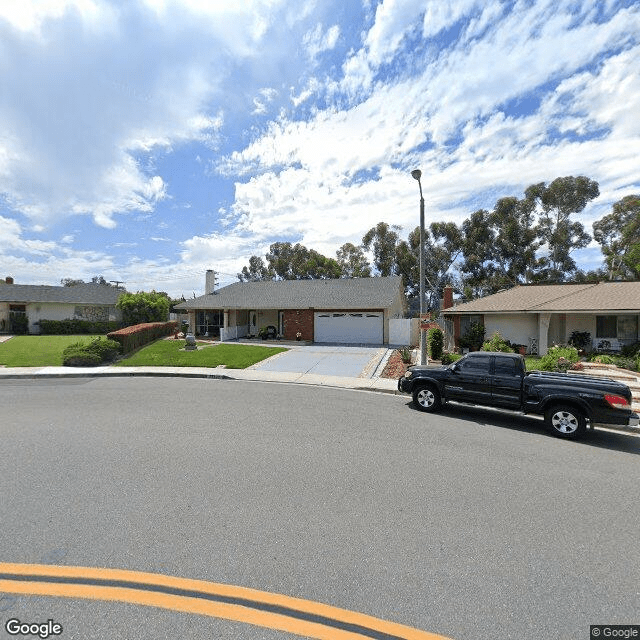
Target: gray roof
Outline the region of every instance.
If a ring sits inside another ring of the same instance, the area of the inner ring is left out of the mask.
[[[0,283],[0,302],[21,303],[35,302],[40,303],[46,302],[80,304],[103,305],[115,305],[120,295],[124,293],[124,289],[101,285],[86,284],[67,287],[61,286],[8,284]]]
[[[599,312],[640,313],[640,282],[602,282],[594,284],[523,285],[444,310],[445,313],[475,314],[480,313],[503,313],[528,312],[532,313],[549,312]]]
[[[384,309],[392,306],[402,291],[402,277],[374,277],[372,278],[357,278],[240,282],[221,288],[213,294],[205,295],[182,303],[176,307],[183,309],[303,309],[309,308],[324,309]]]

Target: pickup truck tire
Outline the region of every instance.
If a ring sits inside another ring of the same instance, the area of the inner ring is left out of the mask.
[[[414,390],[412,395],[414,405],[418,410],[426,412],[433,412],[438,411],[441,407],[441,400],[440,395],[436,387],[432,385],[419,386]]]
[[[586,419],[583,413],[574,407],[565,405],[556,405],[548,409],[545,415],[545,420],[554,435],[562,438],[569,439],[580,437],[586,430]]]

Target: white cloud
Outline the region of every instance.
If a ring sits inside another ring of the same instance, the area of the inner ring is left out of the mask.
[[[306,50],[307,55],[309,59],[314,60],[323,52],[331,50],[335,47],[340,35],[340,26],[334,25],[325,32],[322,25],[318,24],[316,28],[306,33],[303,39],[303,44]]]
[[[20,10],[9,11],[5,2],[0,10],[0,75],[4,83],[0,112],[0,154],[0,192],[10,207],[41,224],[75,214],[91,215],[99,226],[114,228],[117,214],[151,210],[166,194],[165,178],[150,174],[139,165],[137,155],[197,140],[215,148],[223,121],[222,111],[209,108],[231,65],[243,56],[254,57],[256,40],[263,36],[278,3],[268,0],[236,4],[231,11],[228,3],[162,2],[150,6],[132,2],[117,8],[103,0],[70,0],[66,2],[20,3]],[[179,34],[190,33],[187,41]]]

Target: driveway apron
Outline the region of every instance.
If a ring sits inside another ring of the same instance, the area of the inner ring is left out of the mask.
[[[293,347],[288,351],[277,355],[255,365],[250,368],[261,371],[282,372],[322,375],[371,378],[388,349],[381,347],[333,346],[312,345],[301,347]]]

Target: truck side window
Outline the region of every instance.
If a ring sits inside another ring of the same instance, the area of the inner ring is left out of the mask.
[[[467,372],[471,373],[482,372],[488,373],[490,369],[491,358],[490,356],[484,357],[473,357],[467,358],[460,363],[459,370],[462,372]]]
[[[517,375],[516,364],[516,360],[509,358],[502,358],[496,357],[494,371],[495,375],[513,376]]]

